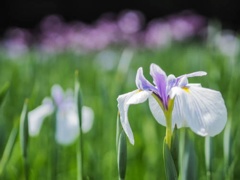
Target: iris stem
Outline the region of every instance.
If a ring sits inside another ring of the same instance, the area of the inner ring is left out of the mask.
[[[169,149],[171,149],[171,144],[172,130],[171,113],[170,114],[167,110],[165,113],[166,121],[166,132],[165,139],[167,146],[168,144]]]
[[[157,96],[154,94],[152,94],[155,99],[156,100],[163,111],[166,119],[166,130],[165,141],[169,148],[170,149],[171,149],[171,145],[172,133],[172,113],[174,105],[174,99],[169,99],[168,104],[168,108],[166,109],[163,105],[161,101],[158,96]]]
[[[172,99],[169,100],[168,109],[166,110],[164,110],[164,112],[166,120],[166,134],[165,139],[167,146],[168,144],[169,149],[171,149],[171,145],[172,133],[172,113],[174,102],[174,100]]]

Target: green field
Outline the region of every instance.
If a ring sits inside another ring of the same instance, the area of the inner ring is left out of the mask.
[[[136,72],[139,67],[143,67],[145,77],[152,81],[149,71],[150,63],[156,63],[168,74],[180,75],[197,71],[207,71],[207,76],[188,79],[192,83],[201,83],[205,87],[220,91],[225,101],[228,113],[228,120],[226,128],[218,135],[211,139],[210,153],[206,156],[205,138],[195,134],[188,128],[183,128],[178,130],[180,138],[179,144],[180,152],[180,157],[186,157],[179,161],[180,180],[190,176],[200,180],[211,179],[240,179],[239,164],[239,152],[240,146],[238,125],[240,104],[239,91],[240,68],[239,53],[235,56],[231,57],[221,53],[216,47],[210,46],[206,41],[187,41],[175,43],[168,47],[160,49],[135,48],[124,46],[111,46],[101,51],[78,54],[68,51],[52,54],[40,53],[33,49],[29,52],[18,57],[11,58],[2,50],[0,54],[0,90],[7,82],[11,83],[9,89],[0,107],[0,144],[1,170],[0,179],[6,180],[25,179],[24,162],[21,153],[20,138],[18,128],[25,99],[29,99],[28,110],[30,111],[40,105],[44,97],[51,95],[51,87],[55,84],[61,85],[65,91],[69,88],[74,89],[75,71],[79,71],[79,81],[81,85],[83,105],[91,107],[95,114],[93,127],[89,132],[83,135],[83,179],[105,180],[118,179],[116,140],[117,96],[136,89],[135,80]],[[135,146],[131,145],[127,139],[127,151],[128,149],[126,180],[150,179],[165,179],[163,156],[163,141],[165,134],[165,127],[159,125],[152,115],[147,102],[129,107],[129,119],[135,138]],[[68,146],[62,146],[55,142],[52,122],[55,118],[51,116],[45,120],[38,137],[29,137],[27,149],[28,153],[28,173],[29,179],[58,179],[62,180],[77,179],[76,142]],[[181,150],[188,144],[193,152],[184,156]],[[10,153],[5,163],[2,162],[4,158],[4,151]],[[5,146],[13,140],[12,146],[7,151]],[[205,167],[207,162],[210,162],[209,168]],[[105,68],[109,63],[111,67]],[[189,154],[190,160],[186,161]],[[121,67],[121,63],[126,66]]]

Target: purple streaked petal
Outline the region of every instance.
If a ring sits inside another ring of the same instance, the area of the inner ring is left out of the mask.
[[[160,67],[155,64],[152,63],[150,67],[150,75],[153,77],[154,83],[157,87],[158,89],[158,94],[162,100],[164,107],[167,108],[167,99],[168,101],[167,92],[167,88],[166,90],[167,84],[167,77],[165,73]]]
[[[181,87],[187,86],[188,82],[187,76],[186,75],[182,75],[184,76],[180,76],[182,77],[178,79],[177,85]]]
[[[203,76],[207,75],[207,73],[203,71],[199,71],[195,72],[187,74],[182,75],[177,78],[177,79],[182,77],[185,76],[188,78],[191,77]]]
[[[142,67],[140,67],[137,72],[136,79],[136,85],[138,89],[143,90],[152,91],[158,94],[158,92],[156,88],[157,87],[155,87],[145,78],[143,74],[143,70]]]
[[[198,71],[196,72],[195,72],[187,74],[182,75],[178,77],[177,78],[177,85],[182,87],[187,85],[188,83],[188,79],[186,78],[192,77],[203,76],[207,75],[207,73],[203,71]]]

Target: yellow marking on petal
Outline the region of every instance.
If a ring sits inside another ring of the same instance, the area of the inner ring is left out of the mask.
[[[190,88],[186,87],[181,88],[188,93],[190,93],[189,89]]]

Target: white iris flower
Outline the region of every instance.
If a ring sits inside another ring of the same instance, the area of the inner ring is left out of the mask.
[[[155,64],[151,64],[150,69],[150,75],[152,76],[154,85],[152,84],[144,77],[142,68],[140,67],[137,72],[136,81],[137,90],[121,95],[117,98],[120,115],[120,120],[123,128],[130,141],[131,144],[134,144],[134,138],[128,119],[128,111],[129,105],[142,103],[148,99],[150,109],[157,122],[166,127],[166,141],[169,146],[171,145],[171,134],[175,126],[178,128],[185,127],[190,127],[196,134],[203,136],[214,136],[221,132],[226,125],[227,117],[227,112],[224,101],[220,92],[206,88],[204,88],[199,84],[194,84],[188,83],[188,78],[198,76],[203,76],[208,73],[201,71],[176,77],[173,75],[166,76],[165,72],[160,67]]]
[[[38,136],[43,122],[46,117],[52,115],[56,110],[56,130],[55,135],[56,141],[60,144],[65,145],[69,145],[75,141],[79,134],[79,120],[78,115],[77,108],[72,91],[70,90],[65,93],[62,88],[58,85],[53,85],[51,92],[52,98],[46,97],[43,101],[41,105],[35,109],[34,109],[28,113],[29,133],[30,136]],[[94,119],[94,112],[90,107],[84,106],[82,108],[82,129],[83,133],[88,132],[92,127]]]

